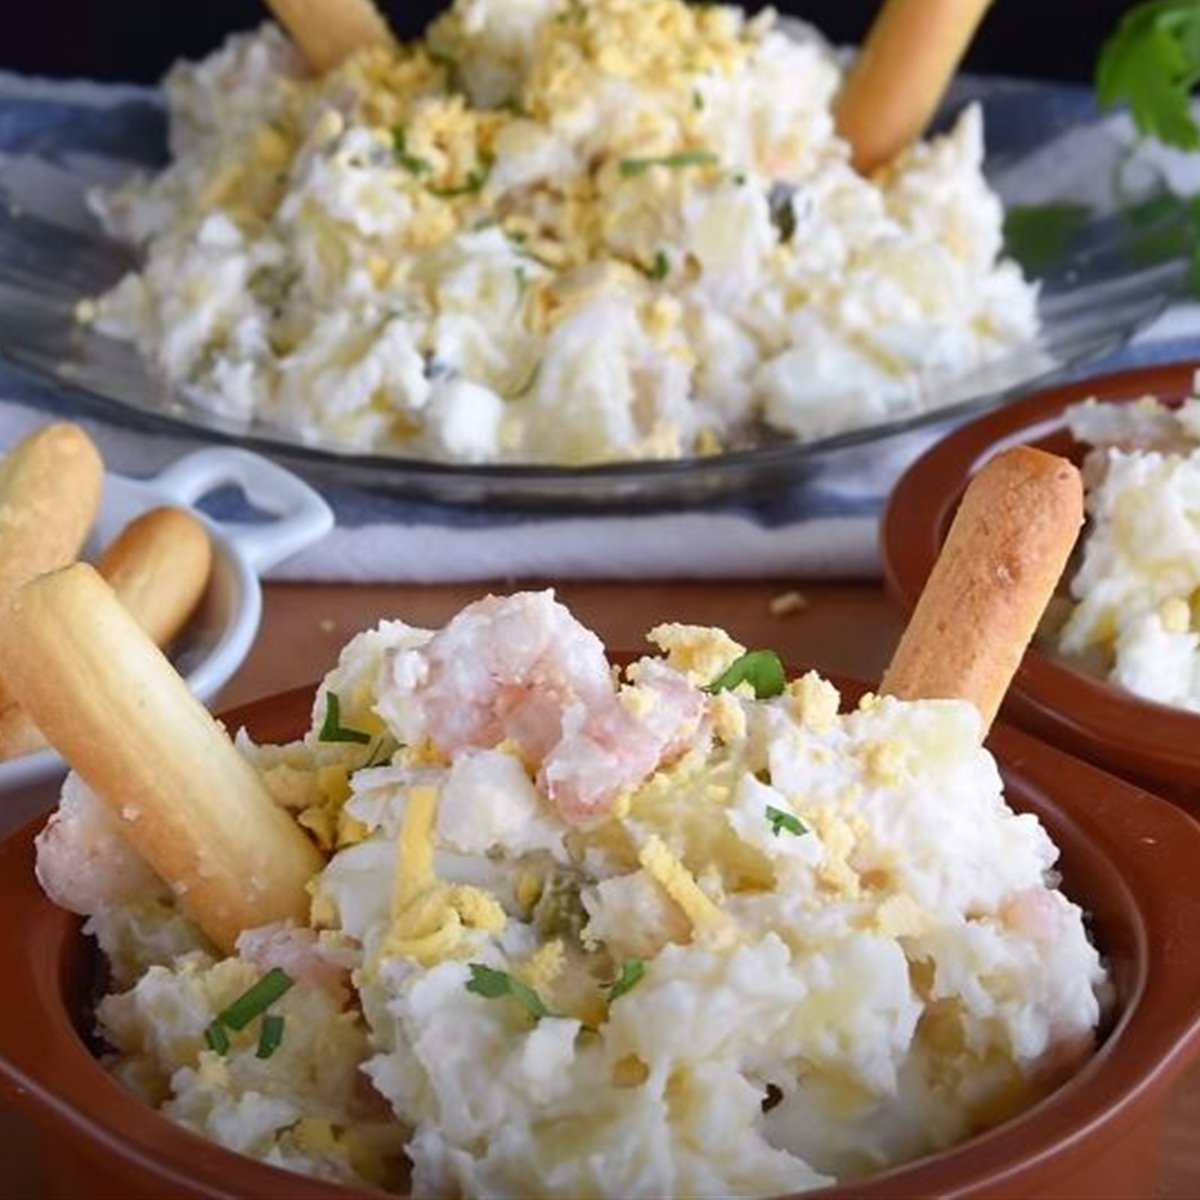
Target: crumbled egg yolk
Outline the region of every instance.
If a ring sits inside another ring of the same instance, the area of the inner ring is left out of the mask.
[[[829,732],[836,725],[840,703],[840,696],[834,685],[820,677],[816,672],[811,671],[787,685],[785,693],[791,710],[803,727],[817,734]]]
[[[438,789],[429,785],[410,788],[408,803],[398,839],[391,909],[391,925],[378,957],[397,955],[411,958],[426,967],[455,955],[461,948],[463,931],[467,926],[498,934],[508,919],[500,903],[483,889],[464,885],[449,886],[439,881],[434,870],[433,838]]]
[[[657,836],[651,835],[639,851],[639,861],[690,921],[695,932],[720,931],[726,924],[725,914],[700,888],[694,877]]]
[[[650,630],[646,638],[666,654],[667,665],[685,675],[696,686],[707,686],[720,676],[735,661],[745,653],[745,648],[721,629],[677,623],[663,623]]]

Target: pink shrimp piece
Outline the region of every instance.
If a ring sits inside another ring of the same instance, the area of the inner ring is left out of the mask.
[[[336,952],[331,954],[320,945],[315,930],[282,922],[278,922],[242,932],[236,941],[236,950],[239,957],[260,967],[264,972],[276,967],[286,972],[292,979],[325,990],[338,1004],[344,1004],[350,996],[349,984],[350,964],[337,961]]]
[[[607,661],[599,639],[576,621],[549,591],[501,597],[489,596],[464,608],[423,647],[396,655],[392,676],[402,690],[404,677],[413,676],[419,681],[402,695],[384,695],[378,708],[403,737],[427,736],[446,751],[489,747],[508,737],[517,743],[528,757],[540,761],[560,737],[563,710],[577,700],[591,709],[613,692]]]
[[[377,709],[404,741],[428,737],[446,751],[493,746],[506,739],[518,745],[525,760],[539,767],[539,784],[566,821],[578,822],[602,815],[621,793],[637,784],[686,745],[704,713],[703,697],[678,673],[657,662],[640,663],[637,688],[645,702],[634,711],[620,702],[601,642],[547,592],[488,597],[465,608],[423,647],[396,654]]]
[[[71,772],[64,783],[59,805],[36,840],[36,877],[49,899],[60,907],[81,915],[92,915],[117,906],[143,899],[154,899],[167,893],[166,885],[133,849],[121,830],[121,824],[78,776]]]
[[[636,714],[616,699],[590,714],[575,708],[566,713],[562,738],[543,762],[538,782],[566,820],[573,822],[585,821],[605,812],[622,793],[635,787],[657,769],[672,760],[692,741],[704,712],[704,698],[681,674],[653,660],[640,664],[637,689],[642,699]]]

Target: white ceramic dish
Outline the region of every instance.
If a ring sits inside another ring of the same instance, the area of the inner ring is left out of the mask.
[[[333,525],[333,514],[319,494],[285,469],[247,450],[210,446],[185,456],[154,477],[136,480],[112,473],[106,474],[101,508],[85,556],[92,559],[129,521],[144,511],[163,505],[193,507],[202,497],[227,486],[239,487],[254,508],[269,515],[263,521],[251,523],[218,522],[199,512],[211,533],[214,552],[212,575],[201,606],[171,650],[172,659],[195,694],[206,702],[212,700],[241,664],[252,644],[260,622],[262,603],[260,576],[271,567],[321,538]],[[49,749],[0,764],[0,837],[54,801],[66,765]]]

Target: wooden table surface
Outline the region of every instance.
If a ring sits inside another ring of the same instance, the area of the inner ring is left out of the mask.
[[[876,584],[801,584],[779,581],[719,583],[569,583],[557,587],[559,597],[613,649],[638,649],[647,629],[664,620],[721,625],[745,645],[775,648],[787,661],[866,679],[877,679],[900,633],[901,621]],[[315,680],[334,663],[338,650],[352,634],[384,617],[437,627],[464,604],[490,590],[480,585],[422,586],[363,586],[276,584],[266,588],[263,623],[254,649],[220,697],[220,704],[234,705]],[[1200,1197],[1200,1072],[1198,1068],[1178,1086],[1170,1119],[1158,1195],[1173,1200]],[[789,616],[772,615],[771,600],[794,589],[800,592],[804,605]],[[30,1175],[16,1191],[3,1187],[5,1173],[12,1182],[13,1157],[2,1155],[10,1170],[0,1170],[0,1196],[36,1195]],[[500,582],[492,590],[512,590]]]

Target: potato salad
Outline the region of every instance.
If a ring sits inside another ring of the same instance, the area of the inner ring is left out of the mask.
[[[238,745],[325,858],[310,886],[311,920],[244,931],[231,957],[218,953],[124,839],[119,818],[72,775],[38,846],[38,877],[54,901],[83,914],[111,964],[111,990],[96,1009],[108,1069],[166,1116],[232,1150],[321,1178],[426,1197],[770,1196],[858,1178],[963,1140],[1035,1102],[1091,1053],[1106,977],[1077,907],[1057,889],[1056,848],[1036,817],[1011,811],[970,703],[868,697],[844,712],[837,689],[813,672],[790,680],[771,651],[746,650],[721,630],[668,623],[649,632],[655,651],[621,669],[549,591],[480,599],[435,632],[388,620],[352,640],[316,693],[310,730],[290,745]]]
[[[1059,651],[1141,698],[1200,713],[1200,628],[1196,605],[1200,590],[1200,399],[1191,398],[1174,408],[1149,397],[1134,404],[1102,404],[1092,401],[1068,409],[1067,420],[1075,439],[1092,447],[1086,463],[1088,525],[1080,565],[1069,586],[1073,605],[1056,639]]]
[[[110,293],[80,302],[79,319],[134,345],[155,371],[194,404],[228,419],[260,421],[310,443],[464,463],[583,464],[712,454],[772,434],[806,441],[919,413],[951,398],[955,380],[1030,341],[1037,331],[1036,290],[1002,254],[1002,207],[983,177],[981,112],[968,107],[947,134],[912,146],[869,179],[853,170],[830,111],[842,79],[839,61],[811,32],[779,29],[770,10],[750,19],[735,7],[668,0],[457,0],[415,44],[364,51],[324,76],[312,77],[277,27],[236,35],[203,62],[178,64],[165,79],[172,162],[159,174],[90,198],[107,231],[135,247],[139,263]]]

